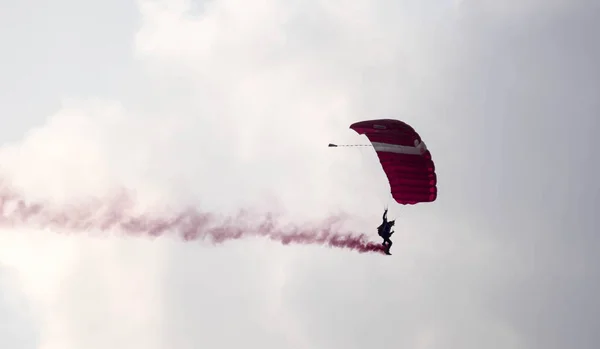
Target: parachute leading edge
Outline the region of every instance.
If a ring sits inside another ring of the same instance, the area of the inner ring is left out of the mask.
[[[432,202],[437,199],[437,177],[435,171],[435,167],[431,154],[417,132],[410,126],[402,121],[390,119],[365,120],[353,124],[349,127],[361,135],[365,135],[370,141],[378,157],[389,182],[392,196],[397,203],[405,205],[413,205],[419,203]]]

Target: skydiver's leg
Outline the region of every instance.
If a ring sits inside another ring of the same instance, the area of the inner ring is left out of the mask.
[[[391,245],[391,239],[390,241],[389,237],[384,237],[383,240],[382,245],[384,249],[385,253],[389,255],[390,254],[389,252]]]
[[[389,239],[386,239],[384,242],[385,253],[388,255],[391,255],[390,251],[392,243],[391,242]]]

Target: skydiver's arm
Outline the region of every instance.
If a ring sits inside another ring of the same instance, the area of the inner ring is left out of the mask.
[[[388,211],[387,208],[384,212],[382,219],[385,221],[387,221],[387,213]]]

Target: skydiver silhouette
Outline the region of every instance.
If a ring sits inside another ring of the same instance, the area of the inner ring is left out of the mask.
[[[395,220],[387,221],[387,215],[388,209],[386,208],[382,217],[383,222],[378,228],[378,235],[384,239],[382,244],[386,250],[385,251],[386,255],[391,255],[390,251],[391,245],[392,247],[392,242],[390,238],[393,233],[392,228],[395,224]]]

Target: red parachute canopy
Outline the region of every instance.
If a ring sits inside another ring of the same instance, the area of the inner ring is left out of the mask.
[[[353,124],[349,127],[359,134],[367,136],[376,152],[390,185],[392,197],[400,204],[411,205],[423,202],[434,202],[437,197],[437,179],[431,155],[418,133],[410,126],[402,121],[389,119],[361,121]]]

